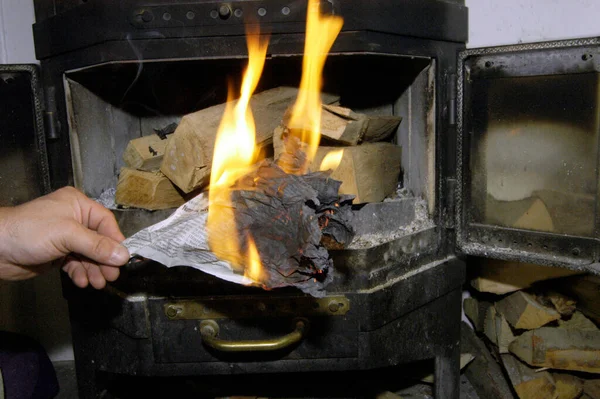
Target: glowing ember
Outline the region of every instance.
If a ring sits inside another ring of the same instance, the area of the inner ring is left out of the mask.
[[[314,158],[320,139],[321,111],[321,98],[320,94],[322,83],[322,73],[327,55],[343,25],[343,18],[335,16],[324,16],[320,14],[320,0],[309,0],[308,7],[303,65],[298,97],[294,105],[290,119],[287,125],[292,135],[300,139],[303,144],[302,150],[306,155],[298,169],[291,168],[283,163],[279,164],[287,173],[302,174],[306,173],[311,162]]]
[[[240,177],[247,173],[256,159],[255,136],[255,127],[252,114],[248,106],[251,97],[259,81],[264,65],[268,43],[268,39],[261,38],[258,32],[248,32],[247,33],[247,42],[249,58],[248,66],[244,74],[239,101],[234,104],[231,100],[233,96],[231,86],[229,92],[229,99],[216,138],[210,181],[209,196],[210,204],[207,223],[207,227],[210,247],[216,256],[231,263],[234,268],[241,271],[244,267],[244,260],[242,254],[242,244],[237,229],[230,197],[232,184]]]
[[[323,159],[319,168],[320,171],[325,171],[330,170],[335,171],[341,162],[343,156],[344,150],[340,149],[341,150],[336,150],[328,152]]]

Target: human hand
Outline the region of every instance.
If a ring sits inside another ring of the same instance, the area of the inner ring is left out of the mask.
[[[124,265],[129,259],[128,250],[120,244],[125,238],[119,229],[114,214],[73,187],[65,187],[52,193],[16,207],[8,208],[0,208],[0,279],[11,280],[21,280],[35,276],[48,269],[48,263],[58,260],[64,260],[62,267],[77,286],[84,288],[89,284],[98,289],[104,288],[106,282],[116,280],[119,275],[118,266]]]

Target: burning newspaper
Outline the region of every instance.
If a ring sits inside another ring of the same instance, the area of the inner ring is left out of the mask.
[[[266,289],[288,286],[294,286],[313,296],[323,296],[327,285],[333,278],[333,266],[327,250],[322,243],[324,237],[341,245],[349,243],[353,237],[351,201],[353,196],[338,196],[340,182],[329,178],[326,171],[297,176],[286,173],[276,165],[268,161],[262,161],[254,170],[238,180],[232,190],[231,202],[214,200],[212,207],[232,206],[235,230],[226,225],[220,230],[214,230],[212,234],[221,235],[224,241],[233,239],[237,242],[241,258],[236,265],[220,259],[210,250],[207,228],[209,202],[207,196],[201,194],[182,206],[170,217],[133,235],[124,242],[131,254],[154,260],[167,266],[190,266],[225,280],[244,285],[259,285]],[[250,275],[246,271],[253,266],[251,256],[242,256],[251,252],[253,247],[261,271]],[[233,233],[236,237],[227,237]]]

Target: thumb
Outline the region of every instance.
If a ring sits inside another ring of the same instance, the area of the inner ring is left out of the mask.
[[[100,264],[115,266],[119,266],[123,265],[129,260],[130,256],[128,251],[125,247],[114,240],[89,229],[78,223],[74,223],[75,228],[69,229],[66,235],[64,244],[66,249],[70,252],[78,253]]]

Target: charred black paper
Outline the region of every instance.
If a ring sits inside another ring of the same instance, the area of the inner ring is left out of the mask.
[[[332,281],[334,273],[332,261],[326,248],[322,243],[324,235],[341,246],[350,242],[354,235],[351,222],[351,196],[340,196],[338,193],[341,182],[329,178],[328,172],[319,172],[302,175],[287,174],[273,162],[264,161],[252,171],[238,180],[231,191],[231,204],[233,208],[242,251],[247,252],[248,238],[252,237],[258,250],[265,273],[261,282],[266,289],[288,286],[294,286],[306,293],[316,296],[324,296],[326,285]]]

